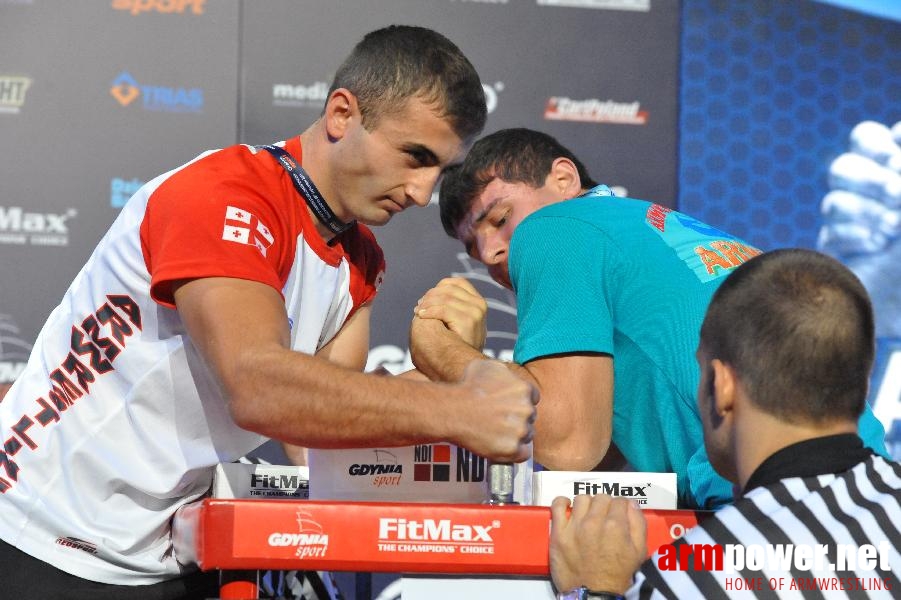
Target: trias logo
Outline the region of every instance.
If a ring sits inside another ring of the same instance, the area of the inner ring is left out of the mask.
[[[158,112],[191,113],[202,113],[204,102],[203,90],[199,88],[189,88],[154,85],[140,84],[127,72],[121,72],[112,83],[110,93],[121,106],[130,106],[138,97],[142,97],[142,109]]]
[[[388,541],[455,542],[473,542],[494,543],[490,532],[497,527],[498,523],[490,525],[483,525],[455,524],[449,519],[436,520],[432,519],[424,519],[423,521],[409,520],[402,518],[381,518],[379,522],[379,540],[383,542]]]
[[[400,485],[403,473],[403,465],[398,463],[398,459],[396,455],[389,451],[381,449],[373,449],[374,461],[369,463],[354,463],[349,466],[348,475],[356,477],[364,476],[372,478],[371,483],[374,487],[395,486]]]
[[[32,79],[22,76],[4,76],[0,75],[0,113],[11,113],[15,114],[19,113],[22,106],[24,105],[26,92],[32,83]]]
[[[296,547],[296,558],[320,558],[326,556],[329,542],[329,535],[324,533],[321,525],[315,521],[310,513],[298,509],[296,513],[296,518],[299,529],[298,533],[288,532],[284,533],[274,532],[268,538],[268,544],[273,547]]]
[[[203,14],[206,0],[112,0],[112,8],[116,10],[126,11],[133,15],[149,12],[184,14],[190,10],[191,14],[199,15]]]
[[[282,83],[274,84],[272,93],[273,105],[278,106],[305,107],[315,107],[319,108],[323,105],[328,96],[329,85],[325,82],[319,81],[309,85],[297,85]]]
[[[49,213],[27,212],[21,207],[0,207],[0,244],[10,244],[23,245],[27,244],[43,246],[68,246],[68,229],[67,222],[78,214],[74,208],[69,209],[64,213]]]
[[[633,486],[622,485],[618,482],[597,482],[575,481],[573,484],[573,495],[594,495],[603,494],[637,500],[638,504],[648,504],[648,499],[646,490],[652,486],[651,482],[643,486],[631,485]]]
[[[547,102],[544,114],[544,119],[551,120],[639,125],[645,125],[649,117],[647,111],[641,110],[640,102],[616,102],[612,100],[601,101],[597,99],[575,100],[565,97],[551,97]]]

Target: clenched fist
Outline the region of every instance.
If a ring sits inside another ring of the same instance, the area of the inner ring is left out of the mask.
[[[462,386],[466,391],[462,405],[457,412],[460,416],[459,432],[455,443],[495,462],[521,462],[529,458],[539,395],[535,387],[513,374],[503,363],[491,360],[475,360],[467,366],[463,379],[458,385]]]

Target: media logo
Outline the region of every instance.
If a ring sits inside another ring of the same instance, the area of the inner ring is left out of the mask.
[[[640,102],[618,102],[611,100],[604,101],[597,99],[574,100],[567,97],[559,97],[555,96],[548,99],[543,117],[547,120],[642,125],[646,124],[648,117],[647,111],[641,110]]]
[[[18,114],[24,104],[26,93],[32,82],[32,79],[22,76],[10,76],[0,75],[0,113],[5,113]]]
[[[204,11],[206,0],[112,0],[112,9],[129,12],[132,16],[147,12],[155,12],[167,14],[174,13],[183,14],[189,11],[195,15],[202,15]]]
[[[607,10],[620,10],[644,12],[650,12],[650,0],[536,0],[537,5],[574,8],[583,8]]]
[[[328,96],[329,85],[323,81],[319,81],[308,85],[296,85],[284,83],[278,83],[273,85],[272,95],[273,101],[273,105],[277,106],[296,107],[310,107],[321,108],[324,104]]]
[[[123,70],[112,83],[110,93],[121,106],[129,106],[140,97],[142,100],[141,105],[143,109],[158,112],[189,113],[201,113],[204,105],[204,97],[202,89],[139,84],[129,72]]]
[[[16,380],[24,369],[32,346],[21,338],[21,332],[11,315],[0,314],[0,384],[11,383]]]
[[[285,547],[292,546],[296,547],[295,554],[297,558],[320,558],[326,556],[329,542],[329,535],[323,532],[322,526],[307,511],[297,510],[296,516],[299,532],[275,532],[269,535],[268,544],[273,547]]]
[[[0,207],[0,244],[46,246],[67,246],[69,241],[68,234],[68,221],[77,215],[77,210],[71,207],[65,213],[49,213],[27,212],[21,207]]]
[[[118,178],[112,178],[110,184],[110,206],[113,208],[122,208],[134,193],[135,193],[146,183],[136,178],[129,180]]]

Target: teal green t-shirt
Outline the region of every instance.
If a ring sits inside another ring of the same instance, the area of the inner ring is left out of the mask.
[[[694,357],[706,308],[717,287],[731,270],[761,252],[739,239],[668,208],[645,201],[604,195],[604,185],[585,196],[547,206],[527,217],[516,229],[510,244],[509,269],[517,300],[518,335],[513,358],[519,364],[550,355],[574,352],[594,352],[612,355],[614,370],[613,441],[637,471],[676,472],[680,507],[712,509],[732,501],[732,484],[715,473],[704,451],[702,427],[696,401],[699,371]],[[861,420],[861,435],[868,445],[885,454],[884,431],[869,409]]]

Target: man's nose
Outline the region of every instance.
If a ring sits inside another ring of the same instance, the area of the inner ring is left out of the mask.
[[[481,262],[487,265],[502,265],[506,259],[507,251],[507,247],[503,240],[496,238],[483,240],[479,245],[479,254]]]
[[[421,168],[416,170],[414,175],[405,187],[405,194],[410,201],[419,206],[423,207],[429,204],[433,190],[441,173],[440,168],[436,166],[431,168]]]

